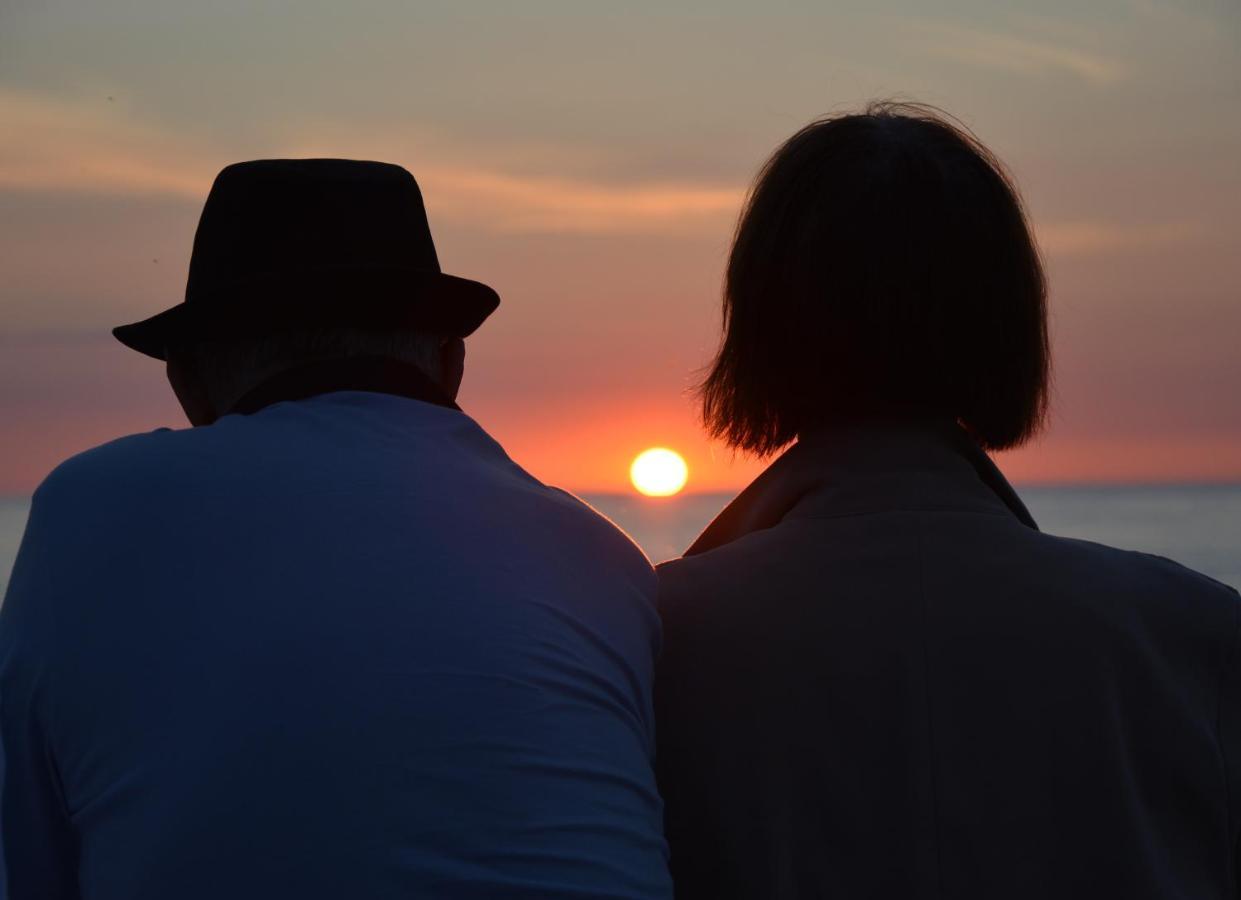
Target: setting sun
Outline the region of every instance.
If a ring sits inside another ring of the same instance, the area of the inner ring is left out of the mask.
[[[676,494],[684,487],[688,477],[688,468],[684,459],[677,452],[664,448],[651,448],[638,455],[634,460],[630,468],[630,477],[635,488],[642,494],[653,497],[664,497]]]

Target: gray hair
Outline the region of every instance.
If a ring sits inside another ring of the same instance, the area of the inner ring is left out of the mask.
[[[182,347],[170,348],[169,353],[189,365],[199,378],[210,402],[217,411],[225,411],[258,383],[282,371],[303,364],[330,360],[366,357],[381,357],[414,365],[434,380],[439,381],[444,336],[406,331],[372,331],[348,328],[282,333],[264,337],[203,341]]]

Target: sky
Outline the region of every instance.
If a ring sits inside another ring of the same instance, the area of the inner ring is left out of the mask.
[[[689,460],[691,491],[736,490],[763,468],[702,437],[691,389],[718,342],[720,281],[733,228],[748,185],[768,154],[803,123],[884,97],[932,102],[965,121],[1015,172],[1048,265],[1056,374],[1052,424],[1040,440],[997,460],[1017,482],[1241,480],[1241,6],[1233,0],[782,2],[403,2],[380,0],[341,2],[0,0],[0,494],[27,494],[61,459],[122,434],[185,424],[157,362],[123,349],[108,330],[180,302],[197,215],[216,171],[234,160],[271,157],[332,156],[396,161],[420,180],[444,270],[492,284],[504,302],[470,342],[461,404],[537,477],[579,492],[626,490],[628,462],[646,446],[672,446]]]

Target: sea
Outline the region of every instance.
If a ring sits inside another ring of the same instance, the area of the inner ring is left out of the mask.
[[[1166,556],[1241,590],[1241,484],[1196,484],[1123,486],[1114,485],[1032,486],[1017,489],[1043,531]],[[654,562],[678,556],[732,497],[728,494],[687,494],[661,499],[619,494],[585,494],[584,499],[627,532]],[[5,591],[29,509],[29,498],[0,498],[0,595]]]

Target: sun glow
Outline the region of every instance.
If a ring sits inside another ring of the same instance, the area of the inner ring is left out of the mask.
[[[673,450],[658,447],[645,450],[636,457],[630,467],[630,477],[635,488],[644,495],[654,497],[665,497],[673,495],[682,490],[688,478],[688,468],[684,459]]]

